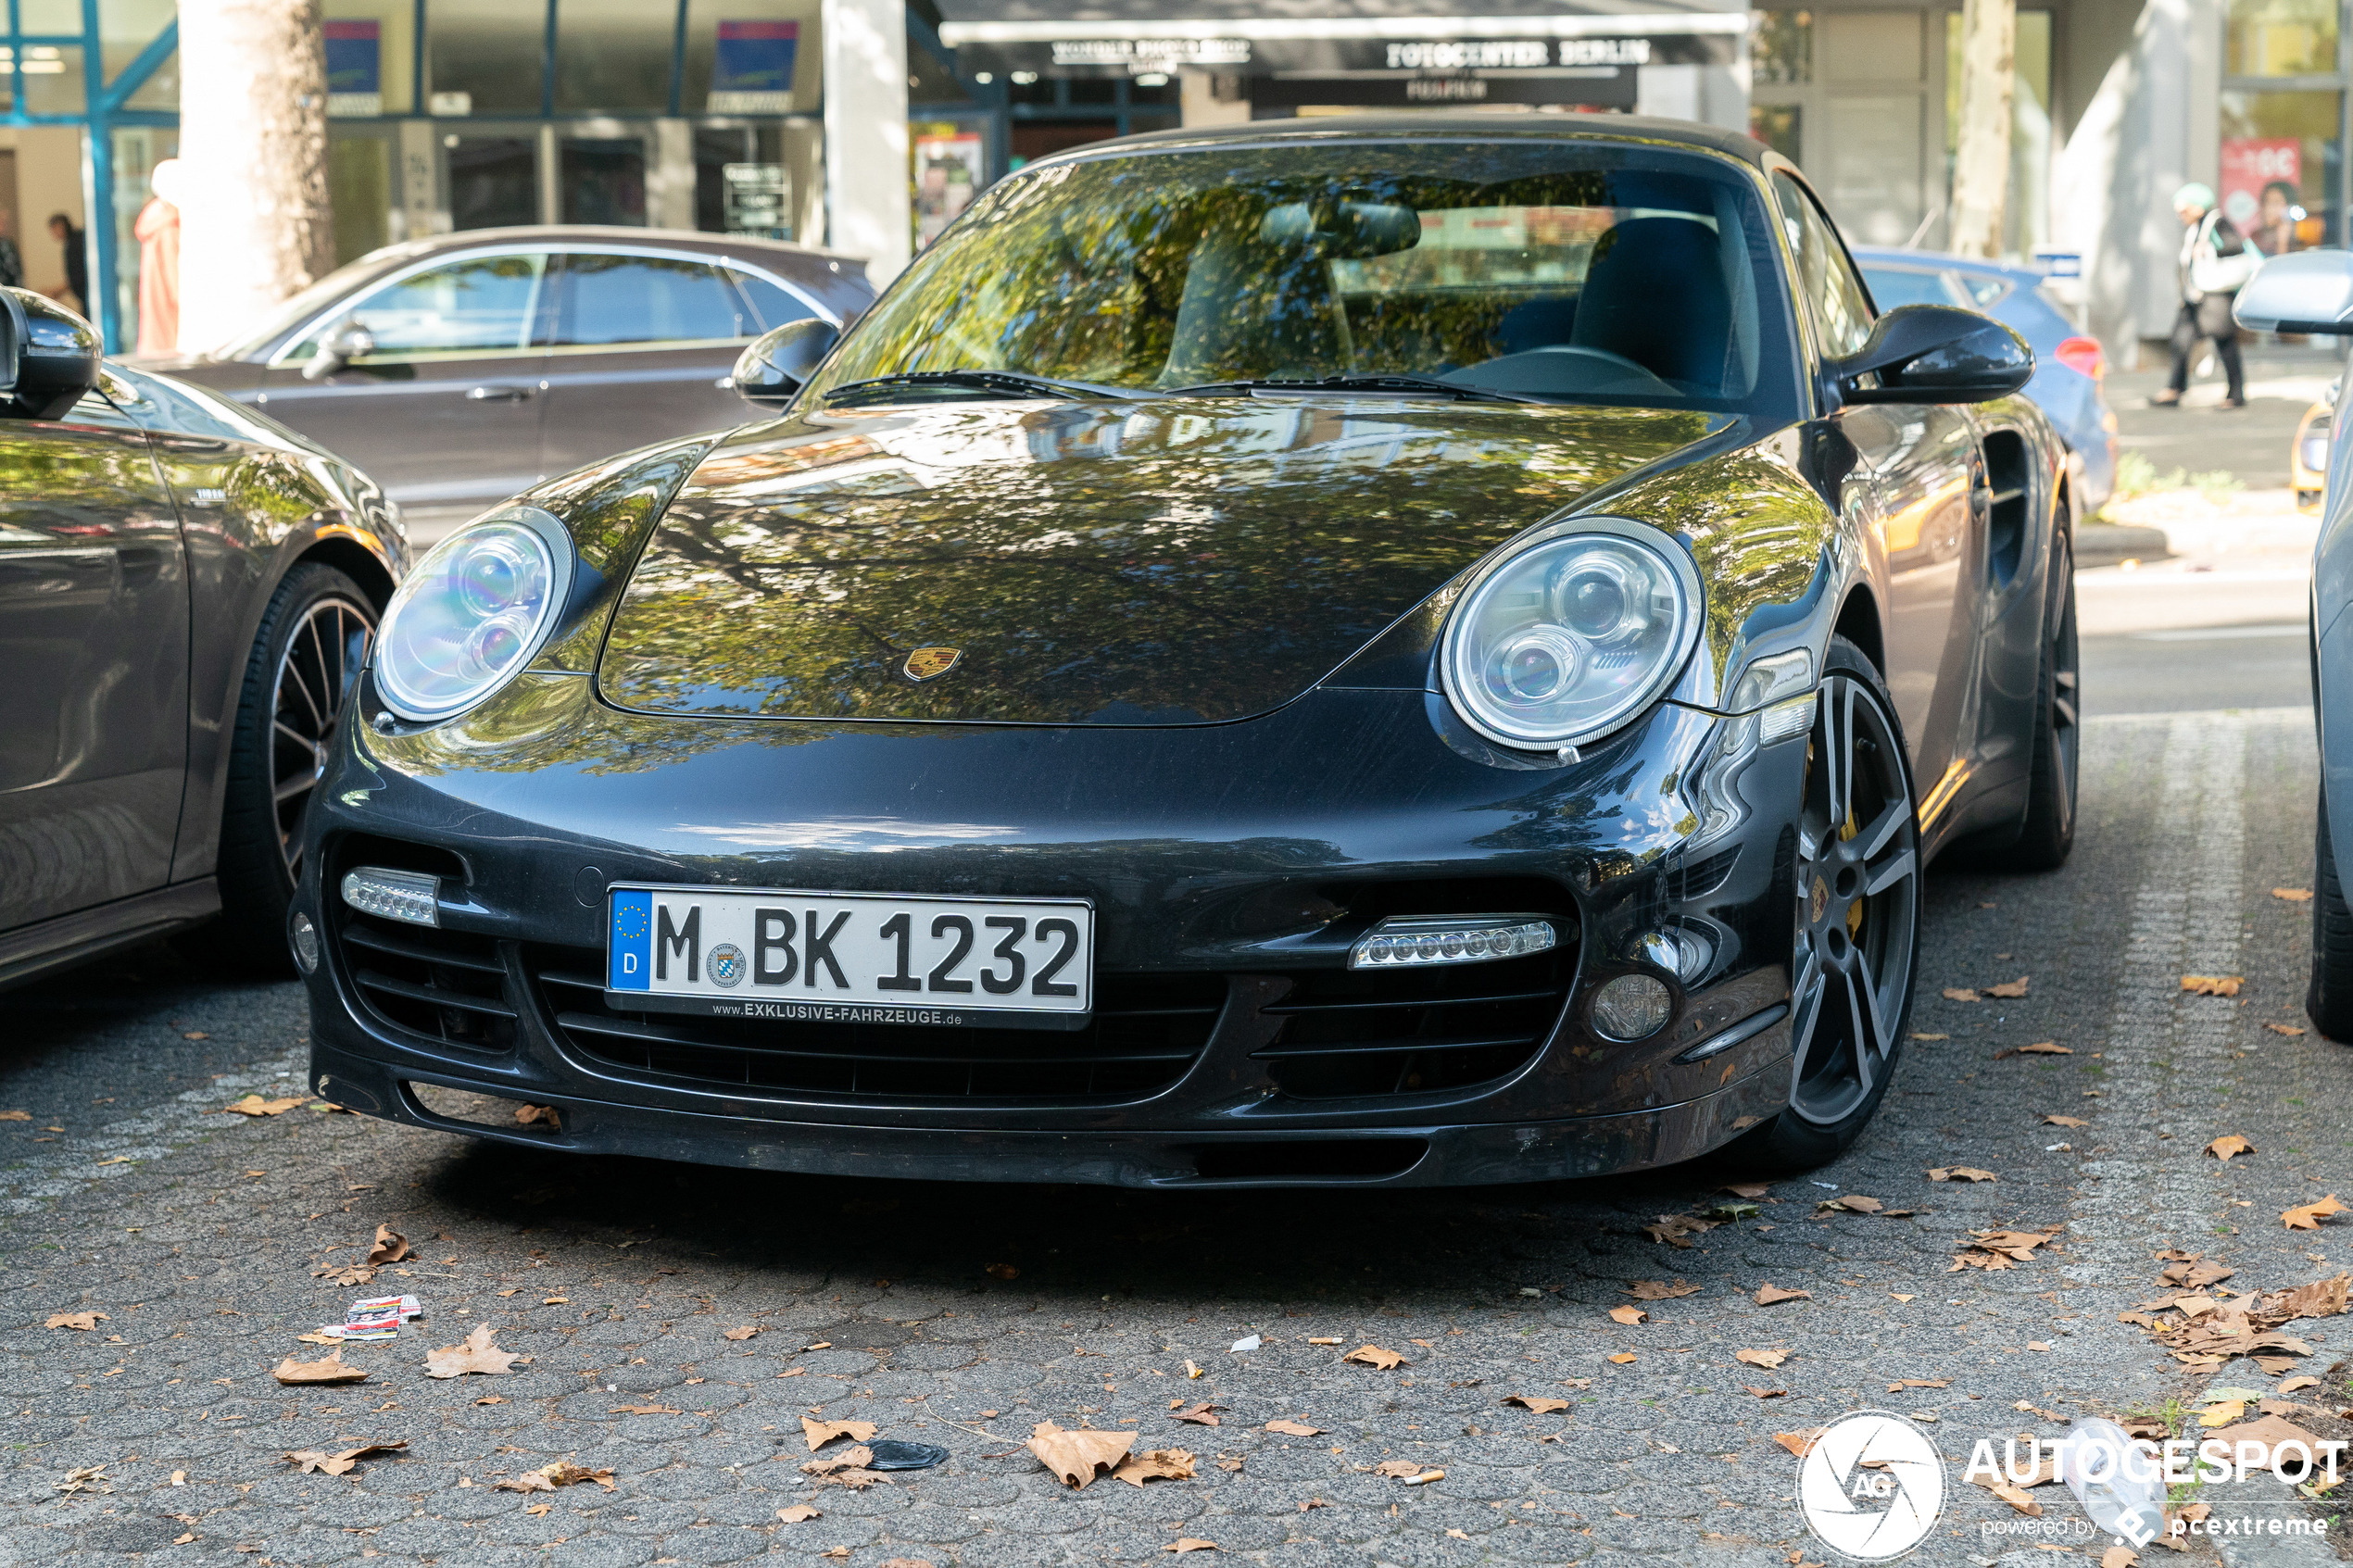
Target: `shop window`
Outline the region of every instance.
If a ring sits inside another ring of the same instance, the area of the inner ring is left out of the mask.
[[[82,49],[74,45],[25,44],[20,60],[15,57],[10,45],[0,43],[0,85],[14,81],[21,89],[21,105],[7,103],[10,108],[20,107],[25,112],[37,115],[79,115],[84,112],[84,86],[82,77]],[[11,78],[6,72],[12,62],[17,75]],[[0,91],[0,102],[6,102],[6,91]],[[80,31],[78,22],[70,31]]]
[[[341,265],[390,243],[393,157],[391,138],[380,131],[351,134],[331,130],[328,145],[328,179],[331,196],[336,265]]]
[[[1812,81],[1813,17],[1809,10],[1768,10],[1756,12],[1751,47],[1752,82],[1757,85],[1806,83]]]
[[[2314,245],[2341,244],[2329,216],[2339,175],[2341,94],[2332,91],[2284,92],[2225,91],[2221,99],[2220,201],[2225,215],[2259,249],[2270,255]]]
[[[615,111],[664,112],[668,107],[675,11],[671,6],[648,5],[642,0],[560,0],[556,55],[556,108],[560,112]]]
[[[409,0],[325,0],[323,10],[330,117],[360,118],[412,114],[415,57],[415,8]]]
[[[751,336],[759,330],[740,296],[714,268],[698,263],[657,257],[575,253],[565,257],[554,343],[560,346],[727,340]]]
[[[698,126],[694,132],[696,228],[700,231],[785,240],[793,238],[793,192],[778,126]]]
[[[110,84],[160,33],[175,16],[175,0],[100,0],[98,10],[104,79]],[[177,56],[166,61],[129,102],[131,107],[176,111],[178,105]],[[82,30],[78,17],[65,31],[80,33]],[[28,18],[24,31],[36,31]]]
[[[542,107],[542,59],[547,15],[545,0],[433,0],[428,19],[428,109],[435,115],[500,114],[538,116]]]
[[[1750,110],[1749,134],[1793,162],[1801,162],[1802,106],[1793,104],[1753,104]]]
[[[779,115],[812,109],[819,102],[819,0],[686,0],[686,47],[682,63],[682,111],[690,114],[737,115]],[[665,6],[661,12],[666,22],[673,14]]]
[[[2224,74],[2231,76],[2285,76],[2309,74],[2335,74],[2338,0],[2228,0]]]
[[[450,134],[444,136],[445,162],[452,227],[459,231],[536,223],[538,220],[536,138],[523,136],[467,136]]]
[[[560,144],[560,208],[558,220],[568,223],[643,226],[647,225],[645,145],[641,139],[564,137]]]

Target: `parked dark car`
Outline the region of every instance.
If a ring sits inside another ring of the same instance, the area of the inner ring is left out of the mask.
[[[1972,310],[1917,305],[1881,315],[1798,169],[1749,138],[1675,121],[1567,115],[1271,121],[1133,137],[1038,161],[981,195],[837,345],[824,323],[786,325],[747,351],[736,384],[781,411],[721,439],[672,442],[541,485],[437,546],[395,600],[323,797],[292,935],[311,985],[315,1090],[365,1113],[510,1142],[803,1171],[1134,1184],[1509,1182],[1660,1165],[1746,1137],[1757,1165],[1818,1163],[1858,1135],[1905,1049],[1925,862],[1950,846],[2017,866],[2057,865],[2075,833],[2076,673],[2069,475],[2015,333]]]
[[[2104,396],[2105,356],[2098,341],[2082,332],[2062,305],[2049,296],[2049,278],[2031,268],[1936,253],[1890,247],[1857,246],[1854,252],[1879,308],[1915,303],[1953,304],[1984,311],[2017,331],[2036,355],[2036,372],[2025,393],[2040,406],[2068,447],[2081,515],[2094,515],[2114,491],[2118,423]]]
[[[725,379],[743,345],[767,330],[805,318],[843,325],[872,300],[862,261],[792,244],[679,232],[576,226],[477,230],[390,246],[347,264],[285,303],[269,320],[216,355],[157,367],[254,406],[362,467],[384,485],[424,546],[447,529],[538,481],[646,443],[733,426],[743,413]]]
[[[202,927],[208,952],[244,967],[285,967],[283,930],[332,735],[406,558],[400,521],[375,484],[348,464],[218,395],[102,360],[94,330],[38,294],[0,288],[0,980],[4,986],[154,935]]]

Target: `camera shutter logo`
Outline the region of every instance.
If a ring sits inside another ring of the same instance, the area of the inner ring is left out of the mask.
[[[1883,1562],[1910,1551],[1932,1532],[1944,1499],[1944,1464],[1929,1436],[1912,1423],[1893,1413],[1867,1411],[1843,1417],[1820,1432],[1799,1461],[1798,1500],[1806,1524],[1818,1540],[1837,1554],[1859,1562]]]

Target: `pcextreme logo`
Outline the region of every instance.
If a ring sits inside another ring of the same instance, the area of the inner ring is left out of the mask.
[[[1905,1554],[1924,1540],[1937,1524],[1944,1499],[1944,1468],[1931,1439],[1913,1423],[1889,1412],[1865,1410],[1842,1418],[1821,1431],[1799,1461],[1798,1500],[1808,1529],[1831,1550],[1857,1562],[1883,1562]]]

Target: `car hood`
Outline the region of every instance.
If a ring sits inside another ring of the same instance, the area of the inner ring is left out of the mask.
[[[640,557],[598,660],[599,691],[620,708],[657,714],[1151,726],[1223,721],[1262,713],[1302,693],[1496,545],[1604,484],[1721,429],[1726,417],[1664,410],[1219,396],[1099,404],[975,403],[872,411],[830,410],[748,428],[714,447],[673,501]]]

